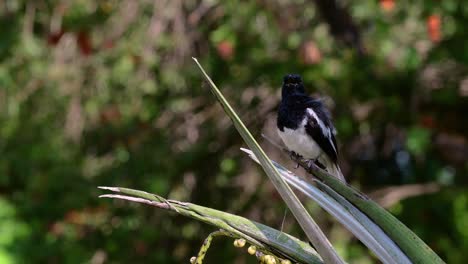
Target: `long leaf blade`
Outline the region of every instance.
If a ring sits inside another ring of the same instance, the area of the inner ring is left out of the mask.
[[[338,255],[326,237],[301,203],[290,187],[286,183],[264,152],[240,119],[214,83],[205,71],[196,58],[193,59],[202,72],[205,78],[210,85],[211,90],[229,117],[230,117],[236,128],[250,149],[255,153],[259,160],[262,167],[282,198],[285,202],[308,237],[326,263],[345,263]]]
[[[317,167],[317,168],[308,169],[309,166],[303,161],[298,161],[302,167],[319,179],[334,191],[343,197],[365,214],[375,223],[384,230],[391,239],[397,244],[413,263],[446,263],[411,230],[390,213],[363,194],[349,185],[345,184],[332,175]]]
[[[115,194],[107,194],[99,196],[105,198],[121,199],[151,205],[163,209],[170,210],[184,216],[192,218],[217,227],[228,232],[238,238],[244,238],[252,244],[258,247],[266,249],[279,257],[284,257],[300,263],[323,264],[315,250],[306,243],[292,236],[262,224],[237,215],[190,203],[172,200],[168,200],[158,195],[149,193],[143,191],[126,188],[114,187],[98,187],[101,189],[117,193]]]

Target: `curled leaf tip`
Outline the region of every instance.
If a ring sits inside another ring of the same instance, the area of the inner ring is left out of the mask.
[[[253,152],[252,151],[246,148],[242,148],[241,146],[240,150],[244,152],[249,154]]]
[[[240,150],[247,154],[248,156],[258,163],[259,163],[259,161],[256,155],[249,149],[244,148],[240,148]]]

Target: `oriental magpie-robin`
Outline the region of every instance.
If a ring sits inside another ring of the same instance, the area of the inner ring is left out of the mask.
[[[320,100],[307,96],[301,77],[295,73],[284,76],[282,88],[282,99],[278,109],[277,126],[279,135],[288,149],[298,155],[317,163],[323,167],[331,174],[343,181],[345,181],[344,177],[337,163],[338,157],[338,150],[335,138],[336,131],[332,123],[329,112]]]

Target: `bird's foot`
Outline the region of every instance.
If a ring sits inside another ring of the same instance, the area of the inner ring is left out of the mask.
[[[293,151],[291,151],[290,150],[289,155],[291,159],[292,160],[296,162],[296,164],[295,169],[299,168],[300,165],[299,162],[302,158],[302,156],[297,153]]]
[[[302,156],[297,153],[293,151],[290,151],[289,154],[290,158],[294,161],[296,161],[302,159]]]

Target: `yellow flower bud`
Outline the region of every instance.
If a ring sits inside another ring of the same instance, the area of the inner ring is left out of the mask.
[[[238,239],[234,240],[234,243],[233,243],[235,247],[240,247],[238,248],[243,247],[244,247],[246,243],[247,242],[243,239]]]
[[[268,264],[276,264],[276,259],[271,255],[265,255],[265,263]]]
[[[252,245],[248,248],[248,252],[250,255],[254,255],[256,252],[256,247]]]

